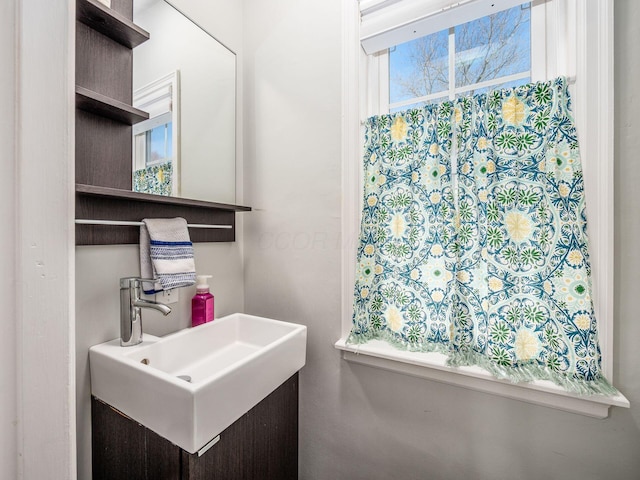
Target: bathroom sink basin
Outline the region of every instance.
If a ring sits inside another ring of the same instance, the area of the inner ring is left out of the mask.
[[[197,453],[225,429],[262,400],[292,375],[304,366],[306,353],[306,326],[243,314],[234,314],[194,328],[188,328],[161,338],[145,334],[141,344],[131,347],[121,347],[119,338],[90,348],[91,389],[93,395],[190,453]]]

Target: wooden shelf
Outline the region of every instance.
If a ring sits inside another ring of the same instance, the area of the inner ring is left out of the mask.
[[[232,225],[230,229],[190,229],[190,237],[193,242],[235,242],[235,212],[251,211],[250,207],[182,198],[161,196],[99,186],[76,184],[76,219],[95,220],[140,221],[144,218],[162,218],[183,217],[191,224]],[[76,224],[76,245],[138,244],[140,228],[135,226],[117,226]]]
[[[105,6],[96,0],[76,0],[76,19],[95,30],[121,44],[129,48],[134,48],[145,41],[149,39],[149,33],[144,30],[119,13]]]
[[[76,86],[76,107],[87,112],[102,116],[129,125],[133,125],[149,118],[149,114],[143,111],[124,103],[77,85]]]
[[[251,211],[251,207],[191,199],[185,198],[165,196],[143,193],[107,187],[80,184],[76,184],[76,193],[93,196],[115,199],[173,205],[195,207],[237,212],[242,212]]]

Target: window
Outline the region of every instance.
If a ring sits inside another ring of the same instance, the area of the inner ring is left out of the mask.
[[[491,86],[509,86],[510,82],[546,80],[562,74],[570,78],[576,124],[580,138],[588,210],[595,311],[599,321],[603,371],[608,379],[612,378],[613,330],[613,94],[612,89],[613,1],[583,2],[572,0],[536,0],[527,6],[516,0],[468,1],[426,0],[419,2],[408,0],[360,0],[360,8],[352,2],[345,2],[344,102],[343,185],[343,339],[335,343],[347,360],[440,381],[551,407],[597,417],[606,417],[610,405],[629,406],[625,396],[581,398],[542,382],[515,385],[497,381],[477,367],[449,368],[440,354],[418,354],[396,350],[380,343],[350,347],[344,341],[351,327],[356,242],[358,237],[361,196],[361,140],[360,122],[368,116],[406,108],[412,105],[478,92]],[[482,57],[491,47],[480,41],[464,46],[456,40],[465,24],[481,25],[487,15],[502,11],[516,11],[517,7],[529,20],[523,21],[512,37],[517,38],[520,46],[529,48],[529,64],[516,62],[484,79],[471,76],[463,82],[463,69],[474,70],[473,61]],[[394,66],[393,55],[401,55],[403,44],[432,35],[436,46],[434,57],[444,74],[428,88],[417,89],[415,93],[402,93],[392,84],[410,73],[410,69]]]
[[[515,86],[529,82],[531,78],[531,47],[530,4],[527,3],[419,38],[390,48],[388,55],[388,71],[389,111],[393,112],[447,99],[484,92],[491,88]]]
[[[136,162],[136,170],[147,168],[156,165],[171,162],[173,154],[173,145],[172,124],[171,112],[167,112],[134,127],[134,145],[135,153],[134,158]]]
[[[528,2],[392,46],[373,54],[368,73],[378,79],[378,85],[371,89],[370,94],[376,95],[373,107],[365,115],[399,111],[465,95],[471,95],[485,92],[493,88],[509,88],[536,80],[545,80],[545,33],[544,18],[538,7],[533,8],[533,2]],[[536,42],[531,42],[532,36],[536,38]]]
[[[133,127],[133,191],[171,196],[179,196],[179,155],[178,144],[179,122],[179,72],[175,71],[170,74],[134,91],[133,98],[134,106],[148,112],[151,118],[137,124]]]

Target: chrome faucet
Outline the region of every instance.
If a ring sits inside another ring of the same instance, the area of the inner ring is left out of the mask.
[[[120,342],[121,346],[131,346],[136,345],[142,342],[141,308],[152,308],[161,312],[166,316],[171,312],[171,308],[164,304],[152,301],[141,299],[141,294],[142,282],[156,282],[152,279],[145,279],[134,277],[120,278],[120,323],[121,337]]]

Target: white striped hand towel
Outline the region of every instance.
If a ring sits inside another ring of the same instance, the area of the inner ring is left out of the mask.
[[[143,219],[140,231],[140,249],[141,277],[146,278],[157,278],[159,282],[154,285],[149,282],[143,283],[143,289],[146,294],[151,294],[164,290],[193,285],[195,284],[195,266],[192,242],[190,241],[186,219],[178,217],[169,219]]]

